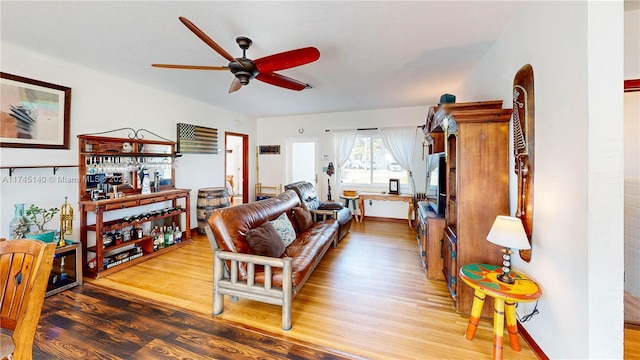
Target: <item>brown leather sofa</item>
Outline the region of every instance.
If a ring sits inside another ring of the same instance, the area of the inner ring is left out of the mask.
[[[331,217],[337,219],[339,224],[339,228],[338,241],[342,240],[349,232],[353,218],[351,211],[343,206],[343,204],[339,202],[329,202],[320,200],[313,184],[305,181],[301,181],[285,185],[285,189],[293,189],[298,195],[302,204],[308,208],[313,213],[314,213],[317,219],[324,219],[327,217]]]
[[[291,327],[291,301],[306,281],[331,245],[337,246],[338,223],[334,219],[318,222],[311,221],[309,216],[308,229],[302,231],[296,230],[296,239],[284,249],[284,254],[279,257],[262,256],[254,254],[246,235],[266,222],[276,220],[282,214],[286,212],[291,221],[294,208],[302,209],[299,198],[293,190],[289,190],[277,196],[260,201],[215,210],[209,218],[206,230],[211,245],[214,250],[214,270],[213,315],[220,315],[224,308],[224,295],[230,295],[232,299],[240,297],[282,306],[282,329],[288,331]]]

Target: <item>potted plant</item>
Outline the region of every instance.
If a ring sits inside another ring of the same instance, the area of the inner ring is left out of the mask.
[[[47,242],[53,242],[55,230],[45,230],[45,224],[52,220],[55,214],[58,213],[59,209],[55,207],[49,209],[41,208],[33,204],[28,208],[27,208],[25,213],[30,220],[32,225],[37,225],[37,230],[26,235],[27,238],[38,239]]]

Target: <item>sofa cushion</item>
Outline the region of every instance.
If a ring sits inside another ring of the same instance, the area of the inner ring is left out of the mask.
[[[292,209],[293,216],[296,222],[299,234],[305,231],[313,224],[313,219],[310,211],[306,207],[297,206]]]
[[[280,257],[285,251],[285,246],[277,231],[271,223],[267,221],[257,228],[249,230],[246,235],[246,239],[249,244],[249,246],[254,254],[271,257]]]
[[[275,219],[270,221],[273,226],[282,240],[285,247],[289,246],[296,238],[296,234],[292,224],[288,217],[286,213],[282,213],[279,217]]]

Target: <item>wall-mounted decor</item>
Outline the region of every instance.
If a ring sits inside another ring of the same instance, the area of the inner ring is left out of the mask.
[[[534,83],[533,70],[531,65],[527,64],[520,69],[515,76],[513,84],[513,133],[515,165],[515,172],[517,176],[517,183],[518,187],[516,203],[517,203],[515,216],[521,219],[530,244],[532,240],[533,208],[534,162]],[[531,258],[531,249],[526,250],[520,250],[520,256],[524,261],[529,262]]]
[[[217,129],[210,128],[193,125],[192,124],[178,123],[177,126],[177,151],[183,154],[187,153],[198,154],[218,154]]]
[[[0,147],[30,148],[69,149],[69,135],[71,88],[9,74],[0,72],[0,93],[2,94],[0,104]]]
[[[261,155],[266,154],[280,154],[280,145],[261,145],[260,144],[258,153]]]

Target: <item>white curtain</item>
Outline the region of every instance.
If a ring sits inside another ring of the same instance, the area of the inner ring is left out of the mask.
[[[378,130],[384,145],[393,157],[400,165],[404,169],[409,173],[409,181],[411,188],[412,194],[415,194],[415,184],[412,173],[412,167],[416,141],[416,133],[418,128],[415,126],[410,127],[378,128]]]
[[[336,162],[337,174],[336,178],[339,185],[338,188],[338,194],[342,194],[342,167],[348,159],[354,146],[357,133],[357,129],[342,129],[338,130],[330,130],[333,137],[334,153]]]

